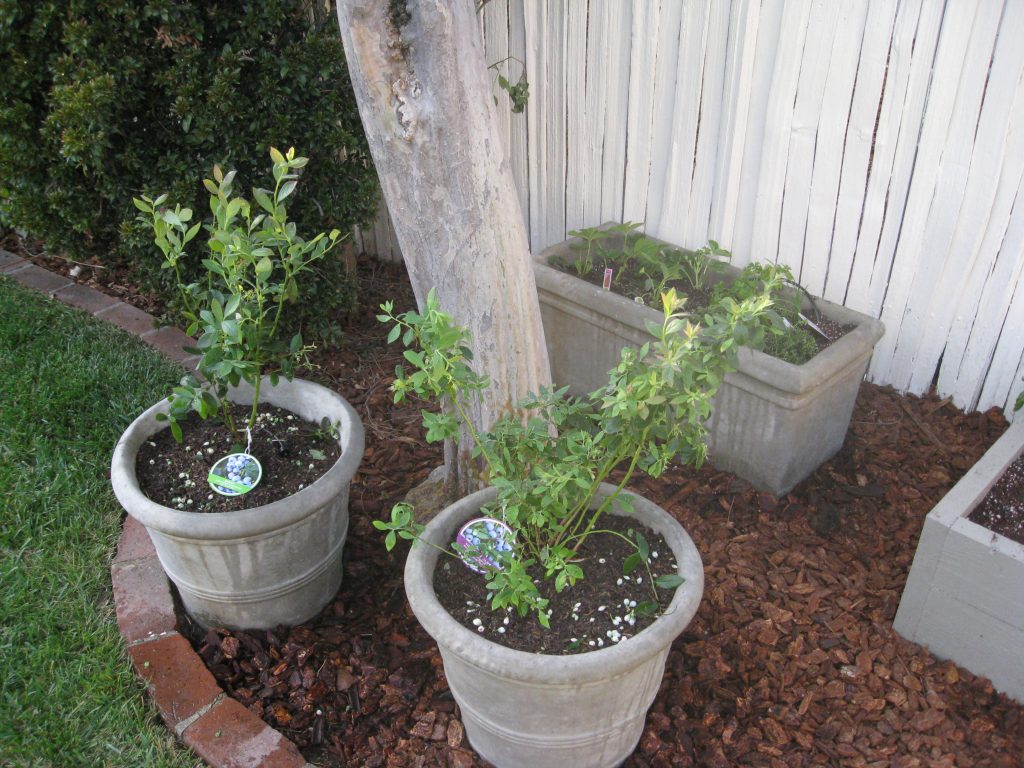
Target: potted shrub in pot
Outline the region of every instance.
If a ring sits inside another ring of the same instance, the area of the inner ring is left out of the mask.
[[[767,353],[754,344],[740,349],[735,370],[729,373],[714,400],[708,438],[710,462],[719,468],[733,472],[757,487],[781,496],[841,449],[860,384],[875,344],[885,330],[880,322],[856,311],[819,299],[812,305],[834,324],[851,329],[809,360],[793,363]],[[590,391],[598,384],[623,347],[642,344],[646,323],[657,319],[657,311],[635,300],[645,283],[677,279],[699,291],[746,277],[729,264],[718,265],[715,257],[725,254],[713,242],[707,253],[693,253],[635,233],[636,225],[608,225],[572,233],[577,236],[534,256],[534,267],[553,380],[578,395]],[[576,273],[588,265],[612,270],[610,290],[582,279]],[[623,269],[647,276],[638,289],[622,296],[615,292]]]
[[[995,688],[1024,704],[1024,548],[1018,527],[1016,540],[972,519],[989,494],[1012,471],[1018,495],[997,503],[1016,508],[1005,512],[1024,518],[1024,482],[1024,419],[1018,415],[1013,424],[927,515],[894,623],[894,629],[906,639],[925,645],[933,652],[991,680]]]
[[[671,290],[663,298],[663,313],[652,343],[624,350],[605,385],[582,402],[568,399],[565,390],[545,391],[518,404],[532,416],[508,416],[481,435],[465,417],[465,400],[488,383],[472,373],[467,339],[429,294],[424,312],[397,315],[385,304],[382,321],[393,323],[390,340],[403,339],[413,371],[400,374],[393,385],[397,401],[413,395],[447,403],[441,413],[423,412],[428,441],[452,438],[464,427],[472,434],[487,487],[448,507],[423,527],[406,503],[395,506],[388,521],[376,521],[390,550],[399,538],[415,539],[405,570],[406,592],[415,615],[439,645],[449,685],[460,708],[469,740],[481,756],[498,766],[613,766],[625,759],[639,741],[647,711],[658,689],[669,647],[695,614],[704,588],[700,556],[685,529],[659,506],[624,489],[638,469],[657,477],[676,458],[699,464],[705,456],[704,424],[713,394],[741,341],[770,304],[767,293],[723,308],[700,326],[690,324],[680,312],[680,302]],[[618,559],[600,555],[609,544],[620,546]],[[635,597],[622,599],[620,589],[635,589]],[[469,579],[466,594],[451,586]]]
[[[185,249],[201,230],[188,209],[165,207],[165,197],[135,199],[178,283],[190,335],[198,334],[199,371],[202,381],[188,375],[169,397],[140,415],[123,434],[113,453],[111,474],[114,491],[123,508],[147,528],[163,567],[177,587],[186,611],[201,624],[253,629],[301,622],[316,614],[336,592],[342,577],[342,550],[348,529],[348,487],[363,454],[363,429],[357,414],[341,396],[321,386],[293,378],[309,350],[298,333],[284,340],[280,323],[284,305],[296,296],[297,279],[338,242],[338,231],[303,241],[287,218],[284,200],[292,193],[307,159],[272,149],[274,189],[254,189],[255,205],[232,193],[233,174],[214,169],[214,180],[206,180],[212,211],[205,282],[185,284],[180,275]],[[209,439],[194,438],[192,431],[218,424]],[[167,498],[149,499],[140,476]],[[279,465],[275,475],[263,474],[261,460]],[[271,405],[288,413],[269,413]]]

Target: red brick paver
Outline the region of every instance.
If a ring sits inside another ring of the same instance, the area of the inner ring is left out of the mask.
[[[149,684],[150,693],[164,720],[172,729],[189,718],[210,708],[222,695],[219,685],[185,638],[175,632],[171,635],[132,646],[128,650],[137,673]],[[208,714],[204,714],[195,722],[199,722]]]
[[[304,768],[306,762],[296,746],[233,699],[225,698],[200,719],[186,728],[183,734],[183,741],[210,764],[224,768]]]
[[[74,283],[57,291],[53,296],[63,302],[82,309],[90,314],[94,314],[118,303],[118,299],[85,285]]]
[[[6,273],[16,268],[23,267],[26,263],[24,259],[0,248],[0,273]]]
[[[151,638],[176,630],[177,620],[167,578],[156,556],[139,560],[113,564],[111,570],[118,626],[125,641],[129,643]]]
[[[154,330],[154,320],[151,315],[133,306],[118,301],[118,302],[98,312],[94,316],[105,321],[110,322],[133,334],[140,336]]]
[[[126,516],[123,524],[123,528],[113,563],[120,563],[154,557],[156,553],[151,539],[147,530],[141,523],[131,516]]]
[[[25,286],[50,295],[59,290],[71,285],[72,281],[62,276],[41,268],[32,264],[20,268],[16,268],[8,274],[15,280]]]
[[[174,327],[166,326],[142,335],[143,340],[160,351],[165,355],[179,363],[183,363],[195,356],[194,353],[185,352],[182,347],[187,346],[194,347],[196,342],[182,331]]]

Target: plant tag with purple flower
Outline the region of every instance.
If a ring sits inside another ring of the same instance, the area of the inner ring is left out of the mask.
[[[226,496],[237,496],[251,491],[260,481],[262,474],[262,468],[260,462],[252,455],[245,453],[236,453],[224,457],[218,460],[211,469],[208,475],[208,482],[213,490],[217,493]]]
[[[463,525],[456,538],[456,548],[467,567],[478,573],[501,568],[501,552],[510,552],[513,548],[514,534],[508,525],[499,520],[491,518],[477,518]]]

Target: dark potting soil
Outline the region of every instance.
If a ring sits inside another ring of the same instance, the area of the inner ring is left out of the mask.
[[[823,315],[818,318],[810,317],[826,336],[823,336],[808,329],[815,344],[814,356],[816,355],[856,328],[853,324],[843,325]],[[614,274],[610,290],[619,295],[636,300],[649,293],[643,276],[633,271]],[[678,294],[686,296],[685,311],[699,315],[711,305],[711,292],[695,289],[680,279],[668,282],[667,287],[675,288]],[[604,274],[604,267],[595,265],[591,271],[583,275],[579,274],[571,264],[555,260],[550,263],[551,267],[597,286],[603,286]],[[768,355],[773,353],[766,348]],[[800,363],[809,361],[809,357]],[[660,310],[659,305],[653,308]]]
[[[981,503],[969,516],[970,520],[1024,545],[1024,455],[1009,466]]]
[[[638,529],[650,545],[649,572],[642,565],[628,574],[623,574],[623,563],[637,549],[614,534],[599,533],[589,536],[580,548],[578,565],[584,570],[584,578],[557,593],[552,579],[545,579],[543,568],[536,566],[530,572],[542,596],[549,600],[549,628],[542,628],[534,612],[522,617],[512,608],[491,611],[491,591],[487,590],[485,576],[472,570],[455,557],[441,556],[434,574],[434,589],[440,603],[460,623],[490,640],[513,649],[536,653],[569,655],[597,650],[626,641],[654,622],[661,610],[644,615],[644,604],[656,601],[662,610],[671,602],[675,589],[652,589],[651,579],[676,572],[676,559],[662,536],[626,517],[605,515],[599,526],[632,538],[632,530]]]
[[[169,429],[163,429],[142,445],[137,456],[136,473],[142,492],[153,501],[174,509],[198,512],[225,512],[265,505],[294,494],[314,482],[333,466],[342,453],[338,442],[316,424],[305,421],[284,409],[263,405],[258,414],[249,451],[262,465],[262,478],[253,490],[236,496],[224,496],[214,492],[207,480],[210,471],[218,460],[228,455],[245,451],[247,437],[229,432],[219,417],[203,421],[194,413],[181,423],[184,440],[180,443],[175,441]],[[250,408],[234,405],[233,413],[236,424],[245,424],[249,416]]]

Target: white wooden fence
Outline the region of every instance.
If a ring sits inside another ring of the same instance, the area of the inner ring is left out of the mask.
[[[888,327],[869,368],[869,379],[919,394],[933,385],[963,408],[1012,407],[1024,370],[1024,194],[1024,44],[1024,0],[490,0],[480,15],[489,62],[514,56],[526,64],[531,94],[526,114],[514,115],[499,92],[501,130],[535,251],[566,238],[569,230],[610,220],[643,221],[648,233],[692,248],[712,237],[734,252],[734,265],[760,259],[787,264],[811,292],[881,318]],[[386,221],[377,227],[379,248],[389,249]],[[503,71],[515,81],[522,65],[511,59]]]

